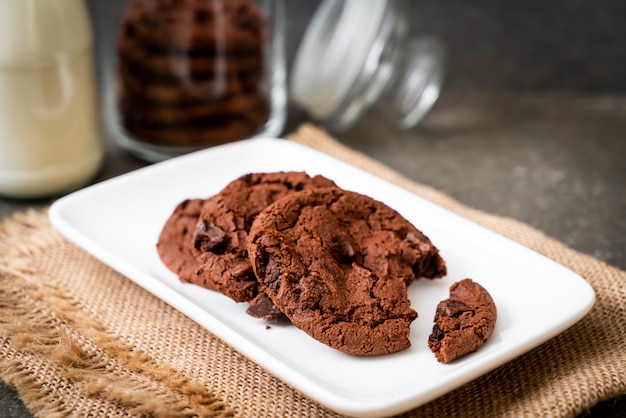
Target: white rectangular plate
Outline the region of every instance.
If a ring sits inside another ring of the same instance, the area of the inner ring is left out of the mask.
[[[55,202],[49,212],[53,226],[76,244],[183,313],[279,378],[315,400],[340,413],[363,417],[390,415],[405,411],[430,401],[514,358],[553,337],[575,323],[591,309],[595,299],[594,291],[580,276],[543,256],[373,175],[307,147],[280,139],[267,138],[244,141],[204,150],[140,169],[75,192]],[[342,187],[379,199],[398,211],[427,235],[440,250],[448,266],[448,275],[440,280],[420,280],[409,286],[409,296],[419,315],[411,327],[411,348],[398,353],[372,358],[350,356],[322,345],[292,325],[276,325],[266,330],[265,323],[245,314],[246,304],[237,304],[221,294],[189,284],[183,284],[160,262],[155,245],[162,226],[177,204],[186,198],[206,198],[216,193],[228,183],[243,174],[272,171],[304,171],[329,177]],[[489,291],[498,306],[498,321],[492,338],[476,352],[448,365],[438,363],[426,345],[437,303],[448,296],[448,288],[454,282],[467,277],[474,279]]]

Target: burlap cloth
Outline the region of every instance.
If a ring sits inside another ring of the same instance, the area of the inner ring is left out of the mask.
[[[45,212],[33,211],[14,215],[0,225],[0,377],[15,388],[34,415],[49,417],[66,416],[156,416],[311,417],[336,415],[275,378],[183,315],[67,241],[51,227]],[[438,204],[492,229],[568,267],[589,281],[597,293],[597,303],[586,317],[564,333],[526,354],[434,401],[406,414],[412,417],[434,416],[441,417],[524,417],[574,416],[600,401],[626,392],[626,273],[573,250],[522,223],[469,208],[433,189],[414,183],[366,156],[347,148],[312,126],[304,124],[290,139],[314,147],[374,173]]]

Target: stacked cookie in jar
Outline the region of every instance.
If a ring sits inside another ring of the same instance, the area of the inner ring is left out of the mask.
[[[142,158],[154,161],[206,147],[260,135],[276,135],[280,133],[284,119],[284,96],[282,56],[281,8],[277,1],[256,3],[251,0],[129,0],[120,11],[119,26],[113,48],[114,59],[111,67],[114,93],[109,99],[108,126],[122,146]]]

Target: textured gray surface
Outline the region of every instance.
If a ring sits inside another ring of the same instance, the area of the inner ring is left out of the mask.
[[[518,2],[479,0],[469,3],[427,0],[413,3],[411,16],[414,34],[436,34],[446,42],[450,57],[449,73],[442,98],[420,126],[407,132],[395,132],[371,113],[351,131],[337,136],[345,144],[373,156],[412,179],[440,190],[470,206],[525,222],[579,251],[626,270],[626,65],[626,28],[623,24],[626,2],[619,0],[556,2],[533,0]],[[291,60],[307,20],[318,1],[295,0],[288,2],[288,52]],[[144,166],[107,140],[107,159],[96,181]],[[0,382],[0,417],[30,417],[15,393]],[[584,418],[626,416],[626,400],[611,400],[584,414]],[[0,217],[29,208],[44,208],[51,201],[17,201],[0,198]],[[307,117],[291,108],[286,132],[294,129]],[[103,24],[102,16],[94,16],[96,26]]]
[[[21,401],[16,391],[11,387],[7,385],[0,379],[0,416],[3,418],[19,418],[32,416],[26,407]]]
[[[529,94],[460,94],[452,92],[443,94],[437,106],[419,127],[407,132],[393,133],[380,121],[372,116],[341,137],[346,144],[370,154],[411,178],[452,195],[469,206],[523,221],[576,249],[624,269],[626,262],[626,96],[539,93]]]

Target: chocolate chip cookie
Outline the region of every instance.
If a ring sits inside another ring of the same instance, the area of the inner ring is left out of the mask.
[[[324,344],[349,354],[364,356],[382,355],[409,348],[410,323],[418,316],[407,297],[407,285],[419,277],[437,278],[446,274],[445,264],[437,249],[426,236],[397,212],[381,202],[364,195],[332,187],[305,190],[287,195],[271,204],[258,215],[251,227],[248,248],[249,258],[262,289],[291,321],[296,326]]]
[[[204,199],[186,199],[177,205],[172,213],[167,220],[162,229],[157,242],[157,250],[160,258],[167,268],[178,275],[179,279],[183,282],[190,282],[199,283],[203,280],[196,274],[199,266],[192,251],[192,240],[201,211],[204,203]],[[205,287],[212,288],[211,283],[203,283]]]
[[[258,282],[248,259],[247,249],[249,229],[257,215],[270,204],[289,194],[307,189],[334,186],[334,182],[322,176],[310,176],[303,172],[276,172],[274,173],[257,173],[245,175],[231,182],[216,195],[208,199],[205,203],[193,235],[193,251],[199,264],[198,277],[201,282],[209,285],[238,302],[252,301],[259,293]]]
[[[477,350],[492,334],[495,327],[497,316],[496,306],[490,294],[481,285],[468,278],[453,284],[450,288],[450,297],[440,302],[437,307],[432,332],[428,339],[428,345],[438,361],[443,363],[447,363]]]

